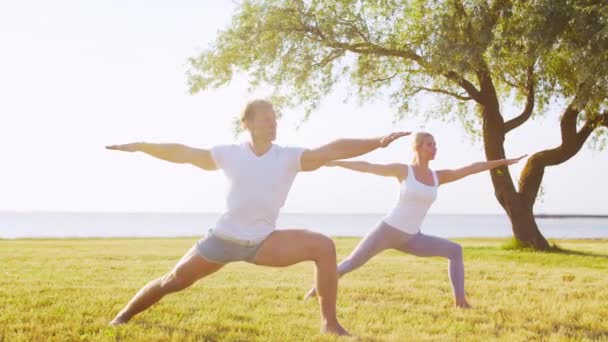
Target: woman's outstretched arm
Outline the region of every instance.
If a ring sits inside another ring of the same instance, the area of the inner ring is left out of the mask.
[[[441,170],[437,171],[437,175],[439,180],[439,184],[443,184],[456,181],[470,175],[481,172],[493,169],[498,167],[511,165],[516,163],[528,155],[525,155],[518,158],[508,159],[492,160],[494,161],[477,162],[464,167],[458,169],[446,170]]]
[[[403,164],[393,163],[395,164],[375,164],[364,161],[332,161],[325,164],[325,166],[335,166],[344,168],[360,172],[373,174],[381,176],[389,177],[393,177],[397,178],[400,182],[407,177],[407,166]]]

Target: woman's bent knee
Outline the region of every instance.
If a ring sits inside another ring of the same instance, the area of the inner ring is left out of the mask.
[[[451,257],[450,259],[456,261],[461,261],[463,258],[463,249],[461,245],[456,243],[455,242],[452,248]]]
[[[352,259],[350,257],[348,258],[343,260],[338,266],[338,272],[340,276],[341,276],[352,271],[357,267],[354,263]]]

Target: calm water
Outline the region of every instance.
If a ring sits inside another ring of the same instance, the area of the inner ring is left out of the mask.
[[[0,238],[52,238],[75,237],[155,237],[200,236],[213,226],[220,214],[194,213],[80,213],[0,212]],[[422,229],[425,233],[445,237],[511,237],[510,223],[505,215],[428,215]],[[284,214],[280,217],[278,226],[282,228],[304,228],[320,232],[332,236],[362,236],[384,215],[380,214]],[[543,234],[549,238],[608,238],[608,218],[538,218],[537,222]]]

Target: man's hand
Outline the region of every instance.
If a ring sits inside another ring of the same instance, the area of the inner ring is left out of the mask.
[[[394,141],[402,137],[407,136],[411,134],[411,132],[396,132],[380,138],[380,147],[384,148],[391,144]]]
[[[138,146],[139,148],[139,143],[128,143],[130,144],[115,145],[111,145],[104,147],[107,149],[112,150],[116,150],[128,152],[134,152],[139,151]]]

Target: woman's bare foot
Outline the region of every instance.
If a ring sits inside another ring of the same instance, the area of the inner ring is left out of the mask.
[[[321,333],[326,334],[330,334],[340,336],[352,336],[337,322],[336,322],[332,324],[324,323],[321,329]]]
[[[313,287],[309,292],[305,294],[304,299],[304,301],[308,301],[307,300],[316,296],[316,289]]]
[[[461,299],[456,299],[455,304],[457,307],[467,309],[471,308],[470,304],[467,302],[465,298],[459,298]]]

